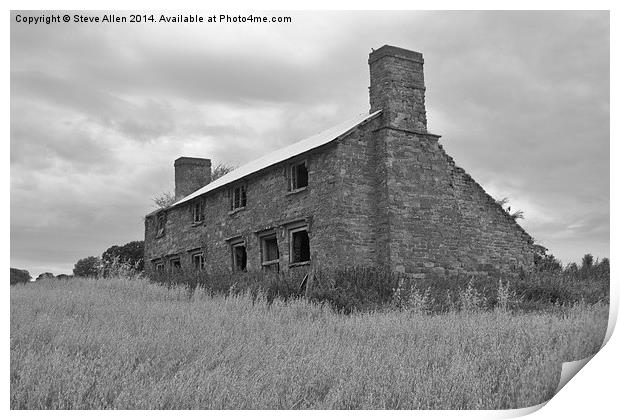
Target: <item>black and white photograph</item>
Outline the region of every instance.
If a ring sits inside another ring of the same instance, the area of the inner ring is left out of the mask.
[[[196,10],[10,10],[10,410],[513,410],[544,406],[570,378],[570,362],[590,360],[609,338],[617,303],[610,295],[610,10],[334,10],[328,11],[240,10],[204,6]]]

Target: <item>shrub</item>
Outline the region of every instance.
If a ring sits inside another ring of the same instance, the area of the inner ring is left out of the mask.
[[[406,275],[375,267],[351,267],[335,269],[314,269],[314,275],[302,290],[303,278],[306,273],[301,271],[274,272],[210,273],[203,271],[180,271],[173,273],[156,273],[149,278],[153,281],[171,287],[185,287],[190,295],[197,287],[212,295],[234,295],[248,292],[254,298],[261,295],[270,303],[275,299],[287,300],[304,296],[311,301],[328,304],[337,311],[348,314],[353,312],[379,310],[390,307],[417,313],[438,313],[458,310],[469,312],[495,308],[503,311],[514,310],[528,311],[547,308],[551,305],[566,305],[582,302],[586,303],[609,302],[609,261],[605,259],[592,265],[589,270],[560,270],[524,272],[514,273],[509,281],[498,275],[471,275],[461,274],[449,276],[429,275],[421,279],[408,278]]]
[[[144,268],[143,255],[144,257],[144,241],[132,241],[121,246],[115,245],[109,248],[103,253],[101,258],[102,270],[102,275],[107,276],[114,275],[110,271],[115,263],[117,265],[120,263],[126,264],[131,267],[135,271],[142,271]]]
[[[124,260],[119,256],[112,256],[98,267],[98,277],[119,277],[133,279],[142,274],[142,262],[140,261],[131,262],[131,260]]]
[[[10,267],[10,285],[13,285],[21,283],[27,283],[31,280],[31,276],[27,270],[24,270]]]
[[[101,263],[99,258],[92,256],[78,260],[78,261],[75,265],[73,271],[74,276],[81,277],[96,277],[99,273]]]
[[[391,303],[394,290],[398,285],[402,275],[383,268],[369,267],[354,267],[340,269],[322,270],[316,270],[314,280],[307,295],[311,300],[321,302],[328,302],[332,307],[341,312],[348,313],[355,311],[364,311],[378,309]]]
[[[459,296],[459,302],[461,311],[469,313],[477,312],[485,308],[487,301],[483,294],[476,289],[473,285],[473,283],[471,279],[466,288],[460,291]]]
[[[500,311],[505,312],[510,308],[517,305],[521,302],[521,299],[517,298],[516,292],[510,288],[510,281],[503,282],[500,278],[499,284],[497,290],[496,303],[495,308]]]

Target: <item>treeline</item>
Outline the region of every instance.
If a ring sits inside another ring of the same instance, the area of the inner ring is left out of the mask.
[[[74,266],[73,271],[73,275],[61,274],[56,276],[52,273],[48,272],[42,273],[36,278],[36,281],[45,280],[69,280],[74,277],[106,277],[111,275],[124,274],[132,274],[141,273],[144,268],[143,256],[144,254],[144,241],[134,241],[121,245],[115,245],[110,247],[99,257],[91,256],[78,260]],[[10,267],[10,285],[29,283],[32,278],[29,272],[26,270]]]
[[[73,272],[74,276],[85,277],[106,277],[110,275],[117,274],[117,271],[121,268],[135,272],[142,272],[144,268],[144,241],[133,241],[122,245],[115,245],[110,247],[99,257],[91,256],[78,260],[74,267]]]

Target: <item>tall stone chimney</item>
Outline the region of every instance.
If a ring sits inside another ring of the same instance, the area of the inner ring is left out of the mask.
[[[419,133],[427,133],[427,124],[425,106],[425,90],[423,68],[424,61],[421,53],[386,45],[371,52],[369,56],[370,76],[370,113],[382,109],[383,126],[391,128]]]
[[[187,157],[180,157],[174,161],[175,173],[175,199],[178,200],[190,194],[211,182],[211,163],[210,159]]]

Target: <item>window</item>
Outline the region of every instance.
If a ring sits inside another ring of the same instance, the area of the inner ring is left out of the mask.
[[[305,160],[304,162],[298,163],[290,166],[290,177],[289,190],[292,191],[298,190],[304,188],[308,186],[308,173]]]
[[[241,241],[233,244],[231,244],[232,257],[233,267],[233,271],[236,272],[247,271],[247,256],[245,242]]]
[[[199,270],[203,270],[204,268],[204,259],[203,254],[201,251],[200,253],[196,253],[192,255],[192,262],[194,269]]]
[[[173,272],[177,272],[181,270],[181,262],[179,257],[177,257],[170,260],[170,262],[171,268]]]
[[[234,210],[244,208],[246,205],[247,200],[246,195],[246,185],[240,185],[232,188],[231,199],[231,210]]]
[[[262,266],[265,267],[275,265],[279,263],[279,252],[277,240],[276,235],[272,234],[273,235],[264,236],[260,238],[261,246],[261,258]]]
[[[161,273],[163,273],[165,268],[164,262],[158,261],[160,262],[153,263],[155,264],[155,268],[156,272]]]
[[[192,206],[193,223],[201,223],[204,219],[204,200],[202,199],[198,199]]]
[[[308,230],[307,225],[299,228],[293,229],[290,230],[290,263],[299,263],[306,262],[310,261],[310,246],[309,241]]]
[[[161,213],[157,215],[157,221],[156,236],[158,237],[163,236],[165,232],[166,216],[165,212],[161,212]]]

